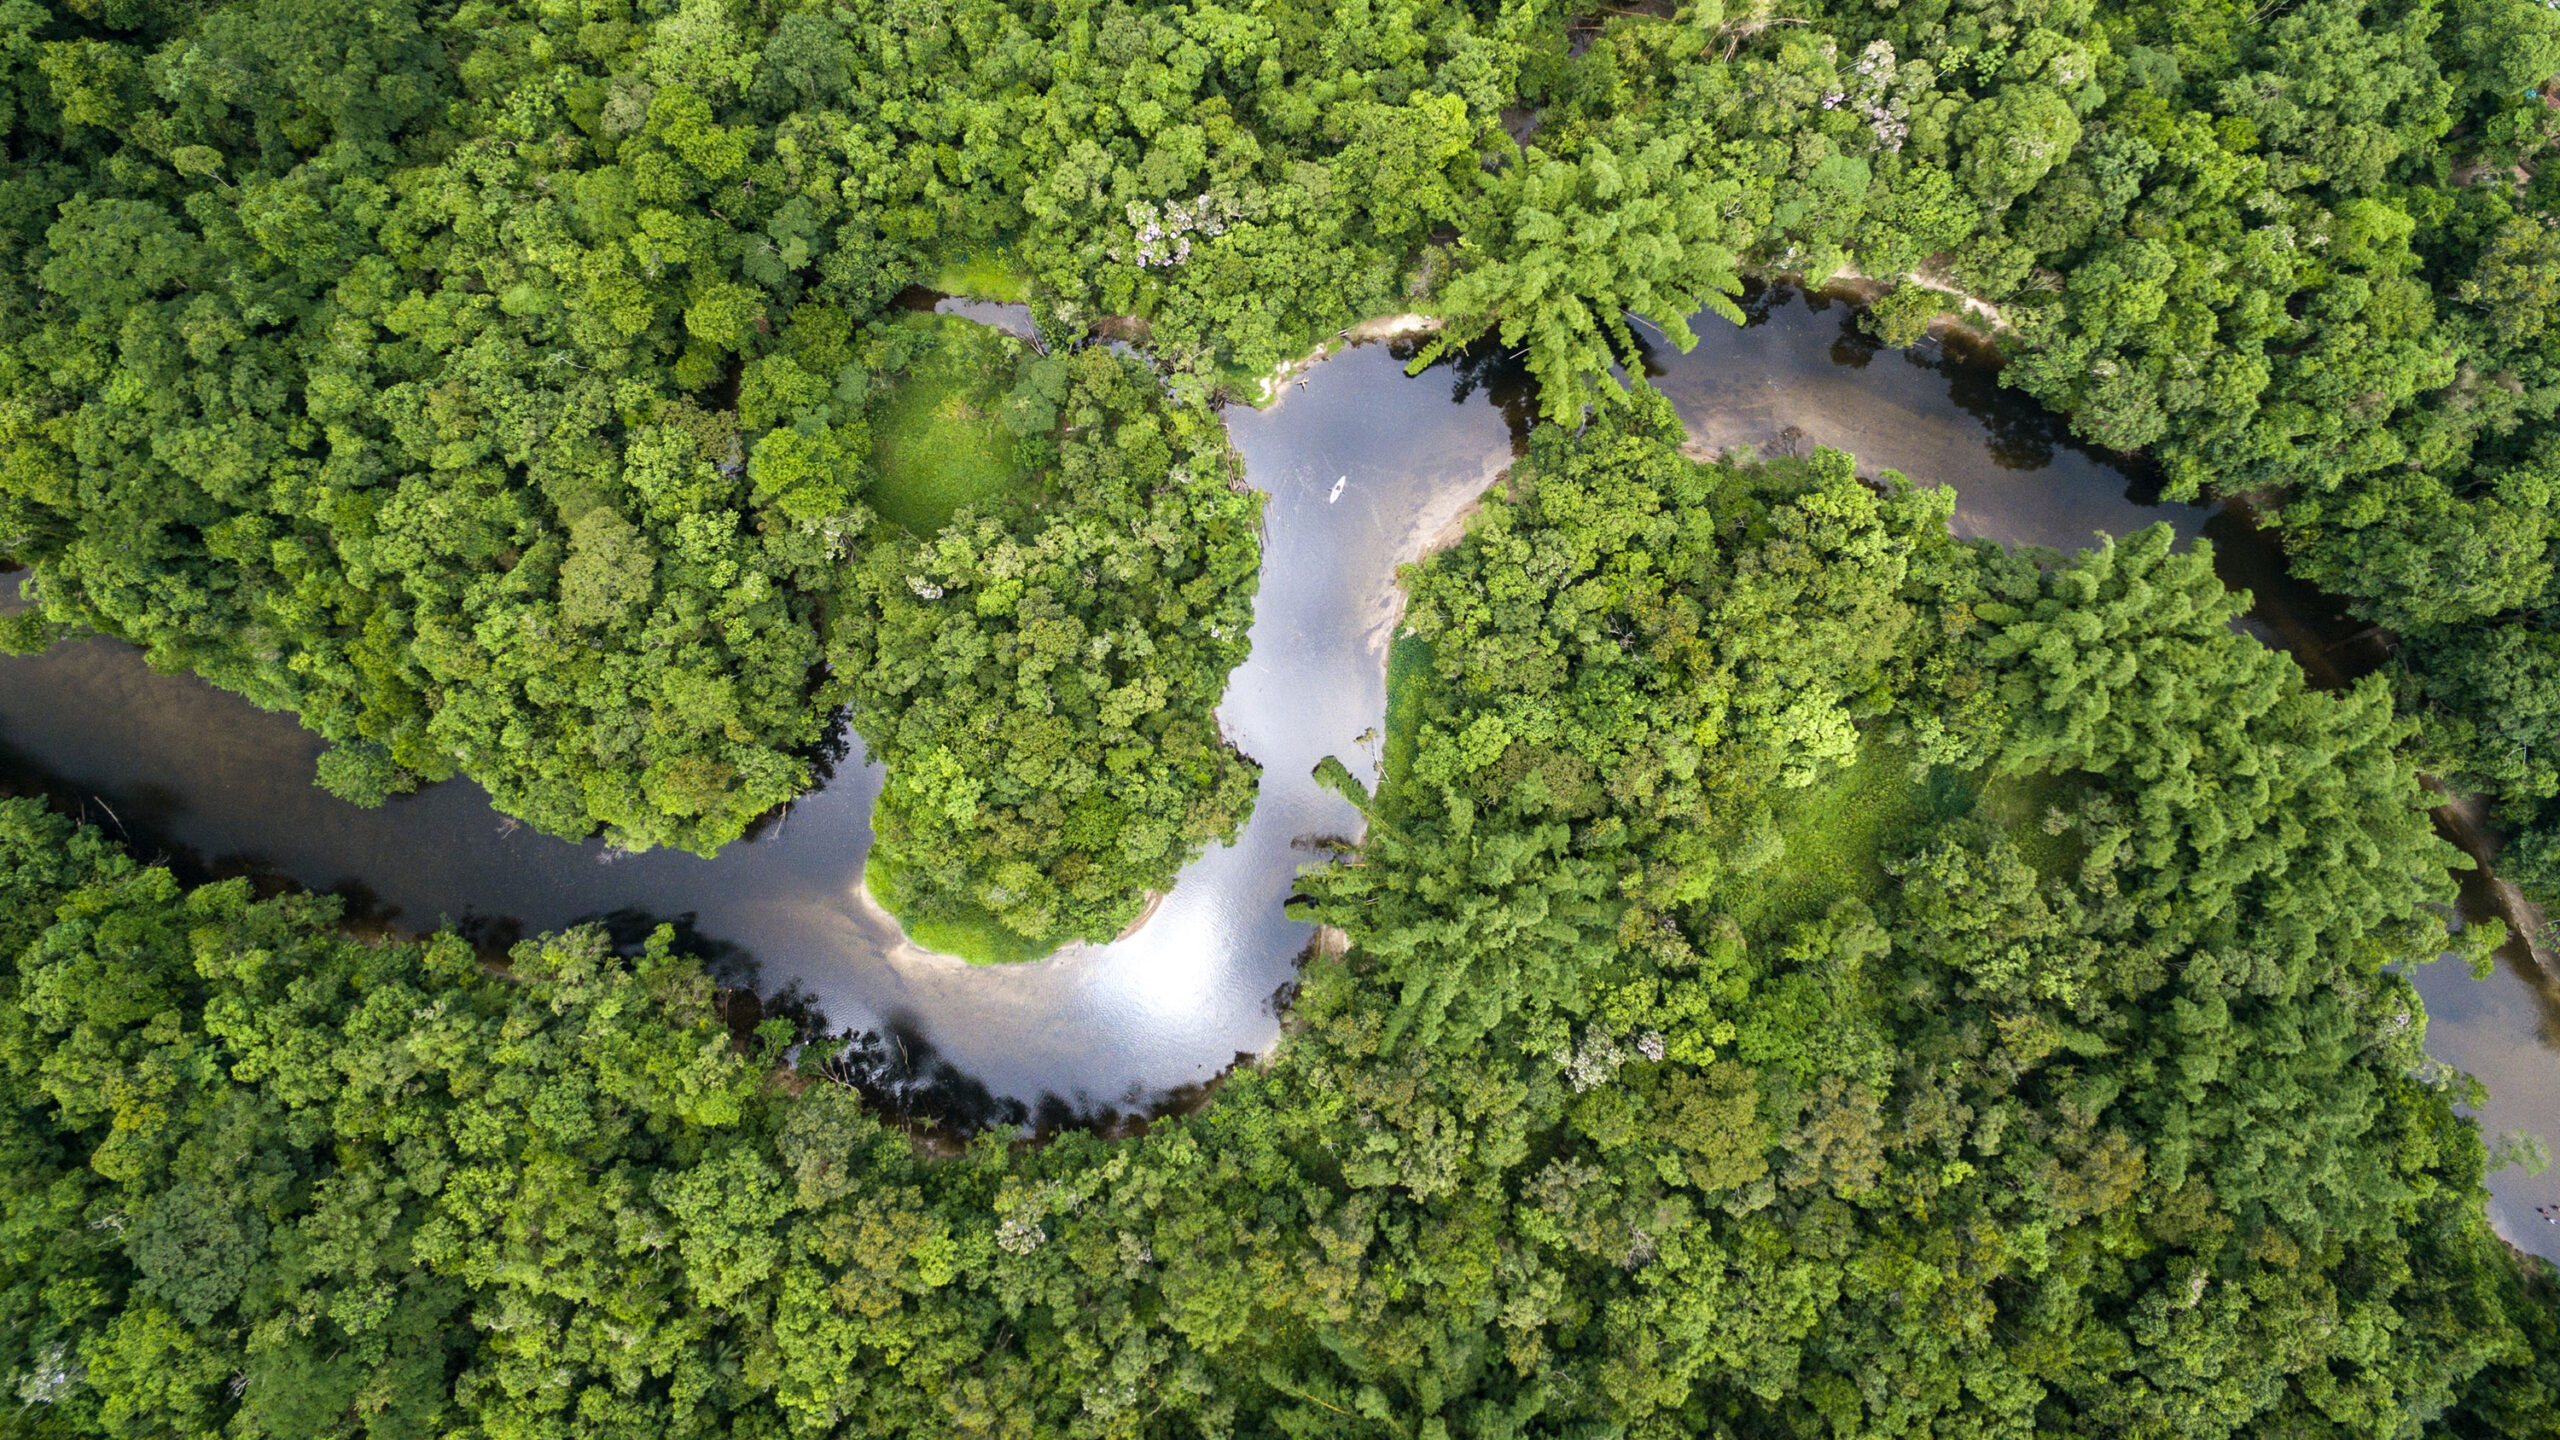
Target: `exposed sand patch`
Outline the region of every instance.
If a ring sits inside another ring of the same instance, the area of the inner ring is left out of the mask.
[[[1338,332],[1335,340],[1320,345],[1306,355],[1280,363],[1263,381],[1261,397],[1255,402],[1257,408],[1267,407],[1278,400],[1289,382],[1300,378],[1307,369],[1327,358],[1343,345],[1396,339],[1433,332],[1444,327],[1446,321],[1440,317],[1411,312],[1370,318]]]
[[[1441,527],[1425,540],[1420,555],[1414,558],[1424,558],[1457,545],[1464,537],[1466,522],[1482,510],[1485,493],[1479,493],[1476,497],[1467,501]],[[1496,477],[1496,485],[1507,483],[1508,470]]]
[[[1408,529],[1408,541],[1397,548],[1397,570],[1458,544],[1464,535],[1466,521],[1482,508],[1484,496],[1496,487],[1507,485],[1511,469],[1507,463],[1488,470],[1483,481],[1462,499],[1424,509]],[[1370,602],[1373,617],[1367,632],[1367,642],[1383,667],[1388,647],[1400,625],[1408,597],[1401,574]]]
[[[1962,315],[1987,322],[1992,333],[2011,328],[1999,306],[1992,302],[1974,296],[1949,282],[1913,272],[1897,277],[1873,277],[1849,266],[1836,272],[1823,288],[1851,290],[1863,300],[1872,301],[1898,284],[1905,283],[1958,299]],[[1943,315],[1932,321],[1933,330],[1963,324],[1957,317]]]
[[[1115,938],[1114,943],[1127,940],[1134,936],[1155,916],[1167,897],[1168,891],[1149,891],[1147,903],[1142,910]]]

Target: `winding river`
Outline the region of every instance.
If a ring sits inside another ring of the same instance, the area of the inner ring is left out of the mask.
[[[1359,817],[1308,773],[1328,753],[1373,780],[1398,566],[1455,534],[1457,517],[1508,465],[1532,411],[1527,378],[1498,355],[1405,377],[1403,347],[1362,343],[1303,368],[1265,410],[1230,410],[1229,431],[1252,481],[1270,494],[1251,659],[1233,675],[1219,713],[1232,739],[1265,768],[1255,811],[1239,841],[1195,861],[1145,926],[1118,944],[1072,946],[1039,964],[980,970],[915,947],[863,895],[859,882],[880,775],[851,736],[827,783],[714,861],[668,851],[632,856],[540,836],[495,814],[476,785],[451,781],[369,812],[343,804],[311,784],[316,737],[190,677],[152,674],[130,647],[94,638],[0,661],[0,790],[39,790],[196,877],[253,873],[345,895],[358,920],[409,931],[452,920],[490,942],[601,917],[628,936],[676,920],[730,982],[818,1008],[832,1027],[856,1033],[865,1084],[888,1103],[953,1126],[1107,1124],[1184,1099],[1241,1057],[1269,1049],[1310,930],[1282,914],[1295,873],[1318,856],[1308,841],[1352,832]],[[2245,625],[2298,658],[2316,683],[2339,684],[2382,658],[2371,633],[2284,576],[2280,555],[2240,509],[2159,503],[2145,478],[2072,442],[2059,420],[1998,385],[1992,370],[1935,342],[1884,351],[1858,332],[1851,307],[1778,286],[1748,296],[1746,327],[1704,316],[1695,352],[1649,352],[1645,365],[1705,452],[1747,445],[1766,455],[1823,443],[1958,492],[1958,533],[2066,550],[2159,521],[2215,544],[2217,570],[2258,600]],[[2488,1083],[2482,1121],[2491,1133],[2560,1127],[2560,991],[2518,945],[2483,985],[2445,962],[2421,970],[2433,1054]],[[2517,1244],[2560,1258],[2560,1231],[2534,1210],[2560,1201],[2560,1175],[2493,1177],[2493,1220]],[[1015,319],[999,306],[946,305],[992,324]]]

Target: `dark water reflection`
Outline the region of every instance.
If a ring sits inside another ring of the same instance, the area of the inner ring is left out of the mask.
[[[2183,541],[2210,540],[2219,577],[2256,598],[2243,627],[2296,656],[2314,683],[2334,687],[2372,669],[2385,658],[2377,634],[2345,613],[2343,604],[2290,578],[2277,540],[2258,529],[2245,506],[2163,503],[2159,478],[2147,466],[2074,439],[2063,419],[2001,385],[1997,371],[1966,346],[1954,354],[1939,336],[1903,351],[1885,349],[1858,325],[1855,305],[1774,285],[1746,293],[1742,328],[1708,317],[1692,322],[1700,343],[1685,356],[1638,325],[1650,382],[1674,399],[1697,450],[1715,454],[1743,446],[1767,456],[1826,446],[1855,454],[1864,474],[1896,469],[1920,484],[1946,483],[1958,491],[1952,527],[1960,535],[2064,552],[2165,521]]]
[[[493,813],[477,786],[448,782],[369,813],[340,803],[309,782],[318,743],[288,717],[263,713],[190,677],[153,675],[128,646],[88,639],[30,658],[0,657],[0,785],[40,790],[197,876],[252,873],[344,894],[364,920],[408,931],[456,921],[493,941],[599,917],[632,938],[660,919],[680,921],[733,979],[854,1035],[838,1067],[886,1104],[945,1126],[1110,1124],[1192,1097],[1237,1057],[1268,1049],[1309,932],[1280,913],[1296,870],[1358,817],[1306,777],[1327,752],[1373,775],[1395,566],[1452,533],[1457,515],[1505,466],[1534,409],[1525,375],[1497,351],[1404,377],[1400,350],[1367,344],[1313,366],[1266,411],[1231,410],[1228,426],[1252,481],[1271,495],[1252,659],[1233,677],[1220,714],[1234,740],[1265,767],[1254,819],[1241,840],[1196,862],[1149,925],[1120,945],[1071,947],[1046,963],[986,972],[916,949],[863,898],[858,884],[880,772],[852,746],[828,784],[714,861],[669,852],[631,856],[536,835]],[[1765,455],[1828,445],[1956,492],[1959,533],[2066,551],[2160,521],[2214,544],[2217,571],[2257,600],[2244,625],[2299,658],[2316,683],[2338,685],[2380,662],[2379,638],[2285,575],[2281,554],[2240,508],[2163,504],[2144,470],[2076,443],[2060,422],[1937,341],[1889,352],[1858,330],[1851,307],[1775,286],[1749,295],[1745,327],[1702,317],[1692,354],[1655,346],[1645,364],[1705,452],[1749,445]],[[2432,1052],[2489,1082],[2488,1129],[2543,1128],[2560,1115],[2560,993],[2523,957],[2480,986],[2444,963],[2416,976],[2433,1012]],[[2560,1227],[2539,1224],[2532,1206],[2560,1201],[2560,1188],[2510,1171],[2493,1182],[2502,1229],[2520,1242],[2560,1254]]]
[[[2411,975],[2428,1011],[2427,1051],[2433,1058],[2481,1081],[2486,1097],[2472,1110],[2489,1139],[2520,1132],[2560,1144],[2560,986],[2520,937],[2510,936],[2487,980],[2474,981],[2462,962],[2449,958],[2419,968]],[[2491,1175],[2489,1215],[2498,1232],[2522,1249],[2560,1261],[2560,1224],[2537,1212],[2545,1206],[2560,1216],[2560,1168],[2531,1177],[2518,1165]],[[2462,876],[2461,916],[2472,924],[2500,913],[2486,874],[2475,870]]]

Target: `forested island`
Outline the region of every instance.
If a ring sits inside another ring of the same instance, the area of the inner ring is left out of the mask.
[[[0,568],[32,571],[7,649],[108,635],[326,736],[316,782],[362,806],[465,775],[512,821],[629,851],[736,846],[823,778],[840,725],[886,768],[863,887],[922,943],[990,962],[1111,938],[1248,818],[1262,773],[1218,725],[1261,583],[1263,504],[1221,422],[1365,320],[1422,316],[1412,366],[1514,355],[1535,379],[1535,428],[1458,537],[1406,573],[1374,785],[1339,757],[1318,768],[1366,830],[1312,838],[1290,912],[1317,925],[1277,1048],[1134,1133],[940,1135],[866,1103],[824,1026],[716,983],[684,935],[382,933],[330,896],[192,874],[34,796],[0,801],[0,1431],[41,1437],[1522,1436],[2549,1436],[2560,1432],[2560,1278],[2490,1230],[2482,1179],[2524,1152],[2483,1140],[2406,974],[2450,948],[2485,964],[2497,926],[2447,931],[2458,853],[2431,830],[2427,780],[2487,803],[2528,896],[2560,900],[2560,600],[2550,589],[2560,395],[2560,12],[2530,0],[1555,4],[1305,0],[1140,6],[1020,0],[0,0]],[[2232,622],[2248,603],[2160,527],[2062,555],[1952,537],[1950,492],[1837,452],[1705,455],[1642,377],[1642,344],[1686,344],[1756,273],[1859,286],[1880,345],[1968,326],[2086,440],[2154,465],[2170,494],[2245,496],[2393,652],[2383,671],[2328,692]],[[1028,336],[913,309],[915,288],[1028,304]]]

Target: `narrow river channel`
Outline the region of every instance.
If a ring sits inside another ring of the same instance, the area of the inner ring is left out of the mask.
[[[316,738],[190,677],[152,674],[131,648],[95,638],[0,662],[0,790],[38,790],[195,876],[260,874],[346,895],[358,919],[414,932],[451,919],[494,941],[601,916],[627,935],[676,920],[733,981],[802,1000],[863,1037],[866,1074],[887,1101],[955,1125],[1096,1123],[1163,1105],[1273,1042],[1308,930],[1282,914],[1297,869],[1320,858],[1308,842],[1351,832],[1357,814],[1308,776],[1328,752],[1373,779],[1398,565],[1453,535],[1457,515],[1507,466],[1532,409],[1526,377],[1499,356],[1406,377],[1402,347],[1368,343],[1308,366],[1266,410],[1230,410],[1228,427],[1251,480],[1271,495],[1250,660],[1233,675],[1220,712],[1231,738],[1265,768],[1255,812],[1239,842],[1196,861],[1144,928],[1113,946],[1072,946],[1040,964],[981,970],[913,947],[860,891],[878,775],[851,736],[829,782],[714,861],[668,851],[631,856],[536,835],[495,814],[477,786],[451,781],[369,812],[343,804],[311,784]],[[1898,353],[1864,339],[1848,307],[1780,287],[1753,292],[1745,328],[1706,316],[1692,354],[1660,348],[1646,362],[1704,452],[1841,447],[1862,464],[1956,487],[1959,533],[2065,550],[2161,521],[2213,543],[2224,579],[2258,596],[2248,627],[2296,656],[2316,683],[2337,684],[2379,661],[2370,634],[2284,576],[2280,555],[2239,510],[2158,503],[2145,479],[2070,442],[2062,423],[1934,341]],[[2560,1127],[2560,993],[2518,945],[2486,984],[2443,962],[2421,971],[2434,1055],[2487,1081],[2489,1131]],[[2533,1212],[2560,1201],[2560,1174],[2530,1180],[2513,1169],[2492,1179],[2494,1219],[2521,1246],[2560,1257],[2560,1232]]]

